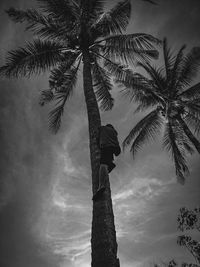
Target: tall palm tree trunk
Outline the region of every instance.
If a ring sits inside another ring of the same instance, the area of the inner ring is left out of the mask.
[[[109,176],[105,177],[106,181],[106,189],[102,199],[93,202],[92,236],[91,240],[92,252],[92,267],[119,267],[119,261],[117,258],[117,249],[116,234],[114,222],[114,217],[112,205],[110,185],[109,180]],[[92,190],[94,195],[98,187],[99,181],[99,167],[100,151],[97,142],[97,135],[98,129],[101,125],[99,110],[97,103],[95,94],[93,90],[89,52],[86,48],[83,54],[83,79],[85,99],[87,108],[88,115],[89,129],[90,153],[91,164],[92,170]]]

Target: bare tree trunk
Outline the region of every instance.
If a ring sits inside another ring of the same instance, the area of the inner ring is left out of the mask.
[[[109,180],[109,176],[107,176],[106,181],[106,189],[101,199],[93,202],[92,236],[91,240],[92,252],[92,267],[119,267],[119,261],[117,258],[117,249],[116,234],[114,222],[114,218],[112,205],[110,185]],[[90,153],[91,164],[92,170],[92,190],[94,195],[98,187],[99,181],[99,167],[100,151],[97,144],[97,133],[98,129],[101,125],[99,110],[96,99],[95,94],[93,90],[89,52],[85,49],[83,53],[83,75],[84,91],[88,115],[89,127]]]

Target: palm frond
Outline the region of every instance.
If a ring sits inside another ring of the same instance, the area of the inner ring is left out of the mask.
[[[41,9],[46,13],[59,21],[65,21],[66,23],[66,27],[70,29],[71,27],[72,29],[73,25],[77,19],[80,15],[80,9],[78,5],[76,5],[74,1],[68,0],[37,0],[37,1],[39,4]]]
[[[120,81],[125,79],[125,76],[127,76],[127,72],[129,71],[131,72],[130,68],[129,70],[127,66],[128,65],[124,65],[118,62],[113,61],[108,58],[105,56],[100,54],[99,51],[97,52],[92,52],[96,57],[96,59],[101,60],[103,65],[103,66],[109,74],[109,75],[114,77],[116,81]]]
[[[178,53],[177,54],[176,58],[175,58],[173,67],[171,71],[171,75],[170,79],[169,88],[170,95],[176,95],[178,92],[179,86],[178,88],[179,79],[182,68],[182,64],[184,56],[183,52],[186,47],[184,44],[180,49]]]
[[[166,124],[165,131],[163,139],[163,145],[167,150],[171,152],[175,165],[176,175],[180,183],[184,183],[185,179],[185,175],[190,173],[189,172],[185,158],[185,144],[184,146],[185,138],[183,141],[183,133],[178,126],[176,121],[169,120]]]
[[[138,102],[141,106],[150,107],[160,104],[164,104],[164,100],[163,99],[156,91],[156,89],[152,83],[151,80],[149,80],[139,73],[133,73],[132,71],[128,70],[127,69],[126,74],[121,78],[123,79],[115,81],[119,84],[124,86],[125,88],[126,89],[122,90],[122,94],[125,96],[129,96],[130,100]]]
[[[27,31],[29,29],[35,28],[42,24],[42,25],[46,24],[46,23],[48,19],[47,17],[33,9],[22,10],[13,8],[9,8],[6,12],[13,21],[17,23],[24,23],[24,21],[27,25],[26,27]]]
[[[66,25],[62,23],[60,23],[56,20],[49,16],[43,15],[45,14],[40,13],[34,9],[21,10],[19,9],[11,8],[7,10],[8,14],[13,21],[17,23],[25,23],[26,25],[26,30],[31,30],[34,34],[43,38],[51,39],[52,41],[52,38],[57,39],[61,41],[65,41],[70,40],[70,42],[72,38],[69,34],[69,32],[70,31],[66,30]]]
[[[179,116],[178,120],[181,125],[181,128],[182,126],[184,132],[194,146],[198,152],[199,154],[200,152],[200,143],[190,130],[189,128],[183,119]]]
[[[188,112],[185,117],[184,119],[188,125],[189,125],[194,129],[194,133],[198,135],[200,132],[200,115],[199,117],[194,114],[195,113]]]
[[[106,70],[99,66],[99,65],[96,61],[95,64],[93,64],[92,70],[93,78],[95,89],[95,91],[97,99],[100,103],[100,108],[103,110],[108,110],[112,109],[114,101],[110,93],[111,88],[112,90],[112,85],[110,79],[110,78]]]
[[[124,0],[115,5],[110,11],[103,13],[100,17],[99,15],[99,19],[95,21],[91,28],[94,33],[97,32],[99,36],[107,36],[111,34],[120,34],[124,31],[125,31],[130,19],[131,9],[131,5],[130,0]]]
[[[174,65],[174,59],[175,59],[170,50],[168,47],[167,39],[165,38],[164,37],[163,44],[163,52],[165,65],[166,77],[167,82],[169,82],[170,79],[172,66]]]
[[[152,111],[136,124],[125,139],[122,144],[123,148],[124,149],[131,144],[132,140],[133,142],[131,148],[133,155],[135,155],[135,152],[143,145],[144,141],[148,140],[149,138],[153,138],[156,133],[160,130],[162,124],[162,120],[160,116],[159,117],[159,113],[156,108],[155,110]]]
[[[46,41],[36,40],[31,43],[27,43],[25,47],[14,50],[9,52],[7,56],[7,60],[5,65],[0,68],[0,73],[5,76],[10,77],[29,76],[34,73],[37,74],[46,70],[50,69],[50,67],[55,66],[58,62],[62,60],[62,52],[64,48],[62,45],[51,41]]]
[[[144,63],[140,62],[139,61],[138,66],[144,68],[145,70],[152,80],[152,82],[154,85],[154,86],[158,93],[164,97],[165,93],[166,87],[167,86],[165,77],[163,75],[163,68],[161,68],[157,69],[155,66],[151,66],[148,62]]]
[[[45,105],[45,104],[50,102],[54,100],[54,94],[52,90],[53,89],[49,89],[47,90],[43,90],[41,93],[41,94],[40,98],[39,103],[41,106]]]
[[[61,87],[66,86],[66,80],[70,79],[68,78],[69,74],[68,72],[72,69],[75,62],[78,56],[77,54],[71,54],[71,56],[68,52],[68,57],[62,62],[61,62],[57,68],[54,68],[51,72],[49,80],[49,87],[50,89],[42,91],[39,103],[43,106],[43,105],[48,103],[56,99],[56,93],[59,92],[60,94],[60,88],[63,88]]]
[[[156,109],[154,113],[154,111],[150,113],[151,115],[152,116],[147,115],[146,117],[148,117],[148,122],[147,120],[145,125],[143,125],[143,126],[135,139],[132,144],[131,147],[130,151],[132,152],[133,158],[137,152],[147,141],[152,140],[155,138],[156,134],[157,134],[160,132],[163,121]]]
[[[121,64],[117,62],[114,62],[106,58],[103,59],[105,59],[104,62],[104,66],[106,70],[110,73],[110,75],[114,76],[115,80],[123,80],[126,75],[126,71],[128,70],[126,66]]]
[[[154,59],[158,57],[158,53],[154,46],[160,44],[160,41],[156,38],[150,35],[141,33],[136,33],[138,34],[116,35],[107,38],[101,42],[105,41],[104,50],[105,55],[114,61],[121,60],[122,62],[131,63],[135,63],[139,60],[149,59],[150,58],[154,58]]]
[[[193,99],[199,97],[200,97],[200,83],[199,83],[195,84],[195,85],[180,93],[178,96],[183,99],[189,99],[187,100]]]
[[[55,89],[58,87],[62,86],[63,83],[65,83],[66,76],[67,75],[69,70],[73,67],[80,55],[79,53],[74,53],[69,51],[69,52],[64,54],[62,62],[57,67],[52,70],[49,78],[50,86],[51,87]]]
[[[59,129],[60,129],[61,123],[61,119],[64,112],[64,106],[65,105],[61,104],[60,105],[54,108],[49,114],[49,130],[54,133],[56,134]]]
[[[150,83],[150,81],[140,74],[138,73],[134,73],[129,69],[125,66],[117,62],[114,62],[101,55],[97,54],[96,54],[99,58],[103,58],[104,60],[104,65],[105,69],[109,72],[110,75],[114,76],[114,81],[125,88],[125,89],[121,91],[124,96],[129,96],[132,100],[145,103],[149,102],[149,107],[154,105],[157,104],[163,100],[152,90]]]
[[[142,103],[139,103],[134,111],[134,114],[139,113],[145,111],[150,108],[152,108],[157,105],[151,102],[153,101],[148,101],[149,99],[148,97],[145,102],[144,100]]]
[[[83,15],[86,16],[88,25],[89,24],[94,24],[94,21],[97,21],[99,16],[101,16],[103,12],[103,8],[105,1],[103,0],[81,0],[80,6],[83,11],[82,13],[87,13]]]
[[[76,32],[70,31],[69,30],[64,23],[57,23],[59,22],[52,18],[48,18],[48,20],[44,23],[34,28],[33,29],[33,33],[37,36],[39,36],[44,39],[52,40],[57,40],[63,42],[69,46],[70,47],[74,48],[77,43]]]
[[[187,112],[193,115],[198,118],[200,118],[200,98],[196,98],[198,99],[195,99],[191,101],[182,101],[183,106],[184,105],[186,112]]]
[[[179,81],[180,85],[185,86],[189,85],[196,76],[200,66],[200,47],[195,47],[184,57],[183,61],[182,68],[179,78]]]
[[[159,4],[155,1],[151,0],[141,0],[147,2],[154,5],[158,5]]]
[[[135,99],[135,101],[139,103],[137,106],[137,107],[134,112],[135,113],[141,112],[146,110],[149,109],[150,109],[156,106],[157,107],[159,107],[159,102],[154,96],[153,98],[151,93],[150,95],[148,92],[140,92],[142,93],[138,93]],[[162,107],[162,104],[161,105]]]
[[[71,95],[76,84],[77,78],[77,73],[79,66],[80,62],[77,67],[73,67],[65,73],[65,80],[61,86],[56,88],[56,89],[54,92],[54,100],[57,101],[56,107],[49,113],[49,129],[56,134],[59,129],[61,124],[61,119],[63,114],[66,101],[68,100]]]
[[[124,70],[124,74],[116,80],[116,82],[128,89],[132,88],[136,90],[141,90],[147,85],[148,85],[149,80],[141,74],[139,73],[135,73],[130,69],[128,68]]]
[[[189,142],[183,142],[183,145],[185,149],[185,151],[191,155],[194,153],[194,149],[193,148]]]

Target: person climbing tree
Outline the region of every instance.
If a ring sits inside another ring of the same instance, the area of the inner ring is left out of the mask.
[[[93,197],[93,200],[96,200],[101,196],[105,189],[106,181],[106,177],[108,177],[108,173],[110,173],[116,166],[113,161],[114,159],[114,155],[117,156],[121,153],[121,149],[119,145],[118,136],[118,134],[113,125],[109,124],[100,127],[97,135],[99,147],[100,147],[101,155],[100,161],[99,176],[99,186],[96,192]]]

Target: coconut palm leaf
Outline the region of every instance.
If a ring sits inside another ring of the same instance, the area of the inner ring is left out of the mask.
[[[135,73],[130,69],[125,69],[125,72],[123,76],[118,79],[116,79],[116,83],[117,82],[121,85],[129,89],[134,88],[137,90],[138,86],[140,91],[141,90],[146,86],[148,85],[148,79],[139,73]]]
[[[108,58],[105,56],[98,53],[95,53],[98,59],[103,61],[102,63],[103,67],[107,70],[110,75],[115,77],[115,81],[122,80],[126,79],[125,78],[128,74],[128,72],[132,72],[128,67],[127,65],[124,65],[118,62],[113,61]]]
[[[72,39],[67,30],[66,29],[66,25],[63,25],[63,23],[59,23],[52,18],[37,11],[33,9],[28,9],[25,11],[13,8],[11,8],[7,10],[8,14],[13,21],[17,23],[25,23],[26,25],[26,30],[31,30],[34,34],[43,38],[47,38],[52,40],[52,38],[55,38],[62,41],[70,40]]]
[[[154,134],[158,133],[159,130],[162,124],[162,120],[159,115],[159,113],[157,109],[155,109],[152,111],[136,124],[132,130],[130,131],[128,135],[125,139],[122,144],[124,150],[128,145],[130,145],[133,140],[133,143],[131,147],[131,152],[132,150],[133,155],[135,155],[136,150],[139,149],[145,139],[153,138],[154,136]]]
[[[156,108],[156,110],[154,110],[144,118],[142,120],[143,125],[142,125],[139,130],[139,127],[135,129],[135,134],[133,130],[132,135],[133,136],[138,132],[138,133],[133,142],[130,150],[132,153],[133,157],[135,157],[135,155],[147,141],[152,140],[155,138],[156,134],[157,134],[160,132],[163,121],[159,114],[159,113]],[[140,120],[139,124],[141,122]],[[128,136],[131,137],[131,135]]]
[[[61,119],[63,114],[66,101],[68,100],[71,95],[76,84],[77,78],[77,72],[79,67],[79,63],[77,67],[72,67],[69,71],[65,73],[65,80],[62,85],[53,92],[54,96],[53,95],[54,100],[57,100],[56,106],[49,114],[49,129],[56,134],[59,129],[61,124]]]
[[[64,106],[62,102],[61,104],[52,110],[49,114],[49,130],[54,133],[58,133],[56,132],[60,129],[61,123],[61,119],[64,112]]]
[[[25,11],[20,9],[10,8],[6,11],[6,12],[13,21],[17,23],[24,23],[24,21],[27,25],[26,28],[27,30],[32,29],[34,29],[38,27],[38,25],[44,25],[47,23],[48,19],[48,17],[47,17],[42,14],[38,12],[34,9],[28,9]]]
[[[112,75],[115,77],[115,80],[123,80],[125,76],[128,69],[126,66],[121,64],[117,62],[114,62],[108,59],[104,58],[105,60],[104,59],[104,63],[103,65],[106,70]]]
[[[41,92],[40,101],[39,99],[39,104],[42,106],[54,100],[54,94],[52,90],[53,89],[47,89],[49,90],[44,90]]]
[[[147,109],[155,107],[159,107],[162,106],[162,100],[161,102],[159,98],[159,100],[152,96],[152,92],[149,89],[150,88],[146,88],[145,91],[138,92],[134,98],[137,103],[140,103],[137,106],[137,107],[134,112],[135,113],[136,113],[147,110]],[[147,91],[148,90],[150,91],[150,93]],[[159,104],[160,102],[160,106]]]
[[[188,89],[185,90],[179,94],[179,98],[180,97],[183,99],[191,99],[195,98],[200,97],[200,83],[198,83]]]
[[[175,59],[173,67],[171,71],[171,76],[170,80],[169,87],[168,89],[171,96],[176,95],[178,92],[179,87],[177,87],[179,81],[179,77],[182,69],[182,64],[184,56],[183,52],[186,47],[187,46],[183,45],[177,54],[176,58]]]
[[[152,108],[156,106],[157,106],[157,101],[151,100],[150,97],[147,97],[141,101],[144,101],[136,106],[138,107],[134,110],[134,114],[145,111],[146,110],[150,108]]]
[[[194,129],[194,133],[198,135],[200,131],[200,117],[196,116],[195,115],[195,114],[188,112],[184,118],[184,119],[188,125],[189,125]]]
[[[164,60],[165,66],[166,78],[167,82],[169,82],[171,75],[171,71],[173,64],[174,66],[174,61],[175,57],[172,54],[169,48],[168,47],[167,39],[165,38],[164,37],[163,44],[163,50]]]
[[[158,93],[164,97],[165,94],[162,93],[166,90],[166,80],[164,76],[163,77],[163,72],[164,72],[163,68],[156,68],[155,66],[151,66],[148,62],[144,63],[140,62],[139,61],[138,66],[144,68],[149,75],[152,80],[152,81],[154,84],[154,88],[157,92]]]
[[[188,86],[196,76],[200,65],[200,48],[198,47],[194,47],[184,58],[182,66],[182,69],[179,78],[179,82],[183,89],[185,87],[183,86]]]
[[[151,35],[140,33],[142,34],[133,34],[117,35],[109,37],[108,37],[100,42],[105,42],[104,51],[105,55],[111,59],[111,60],[116,61],[116,59],[120,59],[123,62],[131,63],[136,62],[137,57],[144,59],[144,58],[149,59],[150,57],[153,58],[157,58],[158,54],[155,50],[154,45],[158,45],[160,43],[158,39],[151,36]],[[147,50],[151,50],[148,54]]]
[[[80,17],[80,11],[77,5],[74,5],[74,1],[66,0],[37,0],[37,1],[39,4],[41,9],[46,13],[57,20],[58,21],[62,21],[63,24],[65,22],[67,28],[69,28],[69,29],[73,27],[73,24],[76,20],[79,15]]]
[[[50,41],[46,41],[36,40],[31,43],[27,43],[25,47],[14,50],[9,52],[7,57],[7,61],[5,65],[0,68],[0,73],[8,77],[30,76],[34,73],[37,74],[43,71],[50,69],[50,67],[55,66],[62,58],[62,52],[64,48],[61,44]]]
[[[105,1],[101,0],[81,0],[81,7],[87,15],[87,19],[89,24],[93,23],[95,24],[98,19],[98,18],[103,12],[103,8]]]
[[[184,132],[194,146],[198,152],[199,154],[200,152],[200,143],[190,130],[186,123],[185,122],[181,117],[180,115],[178,119],[178,120],[181,125],[181,128],[182,126]]]
[[[178,178],[180,183],[184,183],[185,179],[185,175],[190,173],[189,172],[185,158],[185,146],[182,144],[187,140],[183,139],[183,134],[181,130],[176,121],[169,120],[166,124],[164,136],[163,141],[163,145],[167,150],[171,152],[175,166],[176,173],[177,177]]]
[[[186,112],[188,112],[199,118],[200,118],[200,106],[199,101],[200,99],[196,99],[196,101],[192,102],[194,101],[182,101],[183,104],[185,108]],[[197,101],[198,101],[198,103],[194,103]]]
[[[110,76],[114,76],[116,82],[121,81],[126,79],[128,79],[124,77],[128,77],[129,73],[132,73],[131,69],[129,69],[127,65],[124,65],[118,62],[113,61],[106,57],[107,56],[102,55],[98,52],[99,53],[94,52],[97,58],[98,59],[103,61],[102,64],[103,66],[109,74]]]
[[[92,31],[94,32],[96,31],[99,35],[100,36],[107,36],[111,34],[120,34],[124,31],[125,31],[130,19],[131,9],[131,7],[130,0],[125,0],[120,2],[116,5],[109,11],[102,14],[99,18],[92,26]]]
[[[138,73],[133,73],[129,71],[130,72],[126,71],[127,75],[124,75],[124,79],[122,81],[122,79],[117,81],[118,83],[123,85],[125,88],[122,92],[124,96],[129,96],[131,101],[135,101],[139,103],[140,106],[144,105],[146,107],[150,107],[155,105],[162,104],[164,101],[162,97],[158,94],[157,93],[153,85],[150,80],[149,80],[142,75]]]
[[[57,68],[54,68],[51,72],[49,79],[50,87],[52,88],[56,88],[60,86],[65,82],[66,76],[66,72],[68,72],[76,62],[78,58],[80,59],[79,60],[81,60],[81,56],[80,58],[79,57],[80,55],[80,53],[74,53],[69,51],[69,52],[64,55],[63,57],[63,61],[59,64]],[[67,74],[68,76],[68,73]]]
[[[147,2],[148,2],[154,5],[158,5],[156,1],[148,0],[141,0]]]
[[[110,79],[110,78],[106,70],[99,66],[99,65],[96,61],[92,68],[93,79],[94,81],[95,91],[97,99],[101,104],[100,103],[100,108],[103,110],[109,110],[113,107],[114,101],[110,93],[111,88],[112,90],[112,85]]]

